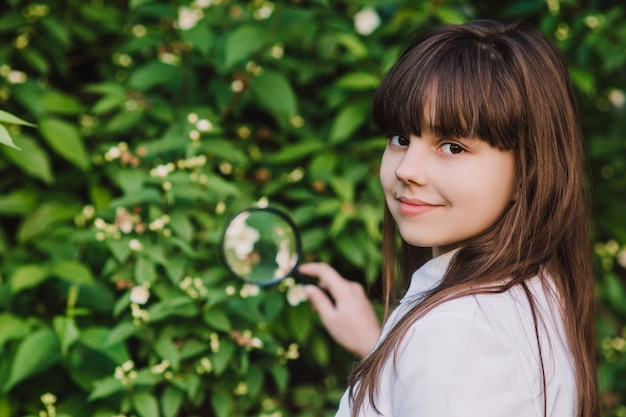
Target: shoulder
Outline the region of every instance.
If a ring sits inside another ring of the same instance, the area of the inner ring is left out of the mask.
[[[537,343],[534,333],[529,333],[523,301],[514,293],[504,293],[462,297],[440,305],[412,324],[399,347],[393,382],[394,387],[396,407],[407,412],[425,412],[431,415],[531,416],[538,412],[538,400],[541,396],[541,372],[535,354]],[[415,402],[411,393],[424,392],[419,403]],[[463,414],[463,410],[472,411],[468,414]],[[458,414],[451,411],[457,409]]]

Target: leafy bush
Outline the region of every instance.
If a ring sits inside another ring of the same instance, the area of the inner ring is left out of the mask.
[[[377,299],[382,198],[376,175],[384,142],[369,123],[370,96],[410,30],[436,21],[459,22],[479,17],[527,17],[556,38],[569,60],[580,101],[589,148],[596,221],[594,231],[599,264],[601,379],[607,417],[626,415],[625,271],[626,257],[624,104],[626,28],[623,5],[582,5],[576,1],[519,0],[506,7],[494,1],[345,1],[133,0],[129,2],[40,2],[9,0],[0,16],[0,97],[2,109],[38,126],[25,128],[2,116],[8,135],[20,149],[0,146],[0,417],[32,415],[83,416],[319,416],[332,415],[354,358],[333,344],[306,303],[298,303],[299,287],[290,281],[268,290],[233,281],[222,265],[218,248],[223,224],[235,212],[259,201],[288,209],[302,230],[305,258],[330,261],[341,273],[366,285]]]

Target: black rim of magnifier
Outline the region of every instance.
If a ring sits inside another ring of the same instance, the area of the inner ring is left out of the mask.
[[[299,263],[302,250],[301,238],[299,230],[292,218],[284,211],[275,207],[249,207],[239,211],[228,220],[223,229],[221,239],[220,250],[223,263],[227,266],[229,273],[239,279],[240,281],[256,285],[260,287],[267,287],[278,284],[288,277],[295,275]],[[238,216],[246,212],[251,213],[258,211],[271,212],[285,220],[292,229],[294,234],[296,253],[298,254],[298,258],[293,268],[284,277],[275,277],[272,279],[265,282],[260,282],[245,278],[235,273],[226,258],[225,249],[225,243],[226,231],[234,219]]]

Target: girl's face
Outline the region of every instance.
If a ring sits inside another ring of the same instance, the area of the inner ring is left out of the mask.
[[[434,254],[442,253],[455,247],[457,243],[473,237],[485,231],[497,221],[514,198],[515,164],[512,152],[498,150],[482,140],[465,138],[443,139],[425,131],[421,137],[412,136],[404,137],[397,135],[391,136],[382,158],[380,177],[387,205],[398,226],[400,234],[407,243],[421,247],[432,247]]]

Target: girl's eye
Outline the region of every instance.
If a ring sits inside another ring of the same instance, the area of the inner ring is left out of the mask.
[[[399,146],[404,147],[409,145],[411,141],[407,138],[399,135],[392,135],[390,136],[389,137],[389,144],[396,146]]]
[[[441,148],[444,153],[454,155],[459,154],[465,151],[465,149],[461,146],[455,143],[444,143],[441,147]]]

